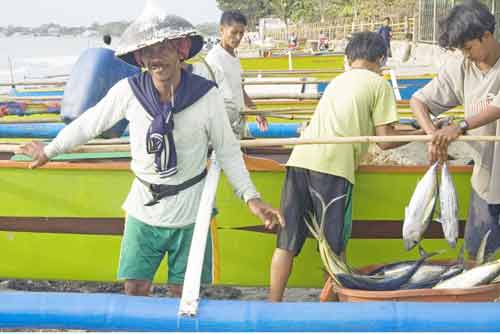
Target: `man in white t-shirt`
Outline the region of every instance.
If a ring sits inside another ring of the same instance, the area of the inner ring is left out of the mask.
[[[206,61],[212,66],[216,66],[222,70],[224,74],[224,81],[222,90],[224,94],[225,106],[234,132],[241,138],[244,128],[244,120],[240,114],[245,108],[255,108],[255,105],[246,93],[242,85],[242,72],[240,60],[235,54],[235,50],[239,45],[245,33],[247,24],[247,20],[245,16],[239,12],[235,11],[227,11],[222,14],[220,25],[220,29],[221,39],[220,43],[213,47],[206,57]],[[257,116],[256,120],[261,131],[266,131],[268,128],[267,120],[261,116]]]

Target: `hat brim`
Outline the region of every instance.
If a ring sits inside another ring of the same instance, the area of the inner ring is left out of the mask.
[[[184,60],[186,60],[190,59],[194,57],[202,50],[204,42],[203,36],[199,35],[191,35],[187,37],[189,37],[191,41],[191,46],[189,54],[187,59]],[[141,49],[136,49],[138,50],[131,51],[125,54],[119,55],[117,55],[117,57],[131,65],[138,67],[142,67],[136,62],[134,55],[134,52],[139,50]]]

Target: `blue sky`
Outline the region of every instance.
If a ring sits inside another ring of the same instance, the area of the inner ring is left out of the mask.
[[[51,22],[67,26],[91,25],[94,21],[101,23],[122,20],[131,20],[138,16],[145,4],[145,0],[8,0],[3,0],[2,2],[0,26],[15,25],[32,27]],[[162,0],[171,13],[182,16],[195,24],[218,21],[220,14],[215,0]]]

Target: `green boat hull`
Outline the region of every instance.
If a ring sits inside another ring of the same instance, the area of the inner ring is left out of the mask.
[[[107,163],[52,163],[48,168],[28,170],[25,163],[0,161],[0,179],[4,181],[0,191],[2,202],[0,209],[0,277],[9,278],[108,281],[114,281],[116,277],[124,213],[120,208],[133,179],[127,162]],[[353,203],[353,237],[348,246],[348,260],[351,265],[358,266],[418,257],[415,251],[405,253],[400,235],[405,206],[425,168],[375,167],[362,167],[357,175]],[[266,286],[269,282],[269,266],[276,239],[274,234],[264,232],[260,223],[235,196],[227,180],[223,176],[217,194],[217,228],[220,276],[216,283],[228,285]],[[247,162],[254,182],[266,201],[278,207],[284,175],[283,167],[271,160],[249,158]],[[318,287],[323,284],[323,271],[314,239],[309,239],[296,260],[289,286]],[[452,168],[459,199],[461,220],[465,219],[470,191],[470,167]],[[434,224],[430,238],[423,241],[423,245],[427,250],[449,249],[439,232],[441,226]],[[155,280],[160,283],[166,281],[166,266],[163,262]],[[456,250],[451,250],[442,256],[448,258],[456,256]]]

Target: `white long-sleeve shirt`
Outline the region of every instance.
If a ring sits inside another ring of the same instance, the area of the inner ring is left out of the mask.
[[[224,107],[223,98],[218,89],[214,88],[192,105],[179,113],[174,114],[174,127],[173,134],[177,153],[178,173],[165,179],[160,178],[154,167],[154,154],[148,154],[146,150],[146,134],[152,119],[136,98],[126,78],[116,84],[96,106],[88,110],[72,123],[65,127],[53,141],[45,147],[45,154],[50,158],[65,152],[94,138],[123,118],[129,120],[130,141],[132,161],[131,168],[135,175],[151,184],[166,184],[177,185],[200,174],[207,165],[208,143],[211,142],[216,153],[216,158],[235,190],[236,195],[246,201],[259,197],[245,166],[239,144],[232,132]],[[158,204],[148,207],[143,205],[152,199],[151,192],[136,178],[122,207],[128,214],[150,225],[174,228],[186,226],[195,222],[204,182],[204,180],[174,196],[164,198]]]
[[[242,84],[242,68],[239,58],[228,53],[219,43],[210,50],[205,59],[209,65],[222,71],[223,77],[222,87],[226,108],[233,131],[239,136],[241,136],[243,132],[244,122],[240,114],[244,109],[245,105]]]

